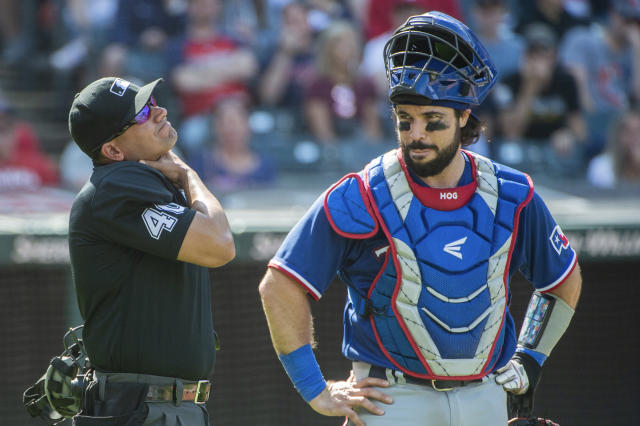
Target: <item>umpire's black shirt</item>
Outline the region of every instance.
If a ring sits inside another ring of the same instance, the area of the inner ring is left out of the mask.
[[[80,311],[85,322],[83,336],[90,360],[97,369],[110,372],[124,372],[175,377],[194,380],[210,377],[215,361],[215,341],[211,310],[209,273],[207,268],[175,260],[195,211],[187,208],[185,199],[163,175],[149,166],[127,161],[96,167],[90,179],[77,196],[70,214],[69,237],[71,263]]]

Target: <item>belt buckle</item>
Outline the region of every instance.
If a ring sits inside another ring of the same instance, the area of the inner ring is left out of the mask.
[[[196,392],[194,400],[194,403],[198,404],[202,404],[206,403],[209,397],[210,387],[210,380],[199,380],[197,383]]]
[[[431,382],[432,388],[437,391],[440,392],[445,392],[453,390],[453,387],[439,388],[436,385],[436,381],[438,380],[432,379]]]

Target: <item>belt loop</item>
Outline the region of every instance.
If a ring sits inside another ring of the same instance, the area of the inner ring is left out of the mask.
[[[183,396],[183,392],[184,388],[182,380],[176,379],[175,378],[174,385],[174,398],[176,406],[180,406]]]
[[[393,370],[388,368],[386,368],[385,371],[386,378],[388,381],[390,385],[395,385],[396,383],[395,375],[393,374]]]
[[[396,378],[396,383],[399,384],[406,385],[407,383],[405,376],[403,372],[395,369],[394,374]]]
[[[104,401],[106,396],[106,384],[107,378],[106,376],[102,374],[98,376],[99,398],[100,401]]]

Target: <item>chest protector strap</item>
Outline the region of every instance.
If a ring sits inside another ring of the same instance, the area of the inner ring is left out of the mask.
[[[372,327],[381,350],[397,368],[413,376],[429,378],[470,379],[485,376],[497,361],[503,341],[507,293],[508,269],[516,233],[519,213],[533,195],[533,188],[528,176],[472,153],[464,152],[473,163],[475,191],[458,206],[444,209],[419,197],[413,192],[406,168],[398,152],[394,150],[372,161],[366,168],[364,181],[357,175],[348,175],[329,190],[325,199],[325,210],[334,229],[343,236],[353,238],[369,238],[381,228],[390,244],[391,259],[369,287],[367,298],[376,314],[371,317]]]

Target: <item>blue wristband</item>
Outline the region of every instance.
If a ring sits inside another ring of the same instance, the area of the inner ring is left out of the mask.
[[[307,344],[286,355],[279,354],[278,356],[284,368],[291,380],[294,386],[307,403],[320,394],[326,388],[326,382],[314,355],[310,344]]]
[[[516,352],[522,352],[527,354],[533,358],[541,367],[547,358],[547,356],[542,353],[539,352],[525,347],[519,346],[518,346],[516,350]]]

